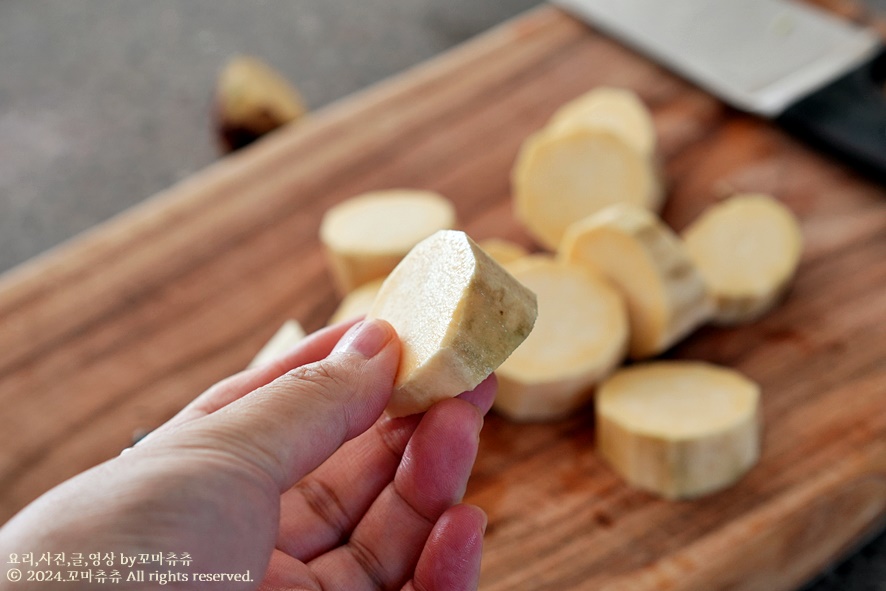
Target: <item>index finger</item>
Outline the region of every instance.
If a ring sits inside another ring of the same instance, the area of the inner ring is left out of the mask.
[[[288,351],[267,364],[243,370],[215,384],[197,397],[172,418],[142,440],[146,441],[155,434],[174,429],[189,421],[211,414],[251,392],[272,382],[294,368],[313,363],[325,358],[348,329],[362,318],[354,318],[319,330],[304,338]]]

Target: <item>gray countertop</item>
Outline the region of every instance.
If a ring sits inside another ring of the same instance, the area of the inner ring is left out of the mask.
[[[232,0],[2,0],[0,8],[0,273],[188,176],[219,158],[210,125],[209,111],[217,70],[237,52],[258,55],[294,81],[314,109],[420,62],[536,4],[535,0],[269,0],[244,2]]]
[[[294,81],[314,109],[422,61],[536,4],[532,0],[153,0],[1,0],[0,7],[0,273],[204,168],[219,157],[209,117],[212,90],[218,69],[232,54],[249,53],[265,59]],[[827,572],[809,591],[886,591],[886,535],[881,535],[843,564]],[[886,11],[886,0],[868,0],[875,9]]]

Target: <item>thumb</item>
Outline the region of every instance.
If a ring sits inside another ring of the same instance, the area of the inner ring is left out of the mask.
[[[272,478],[282,492],[318,466],[346,441],[367,430],[380,416],[390,396],[399,361],[399,342],[391,325],[381,320],[367,320],[354,325],[341,339],[326,359],[299,367],[208,416],[188,424],[170,435],[169,444],[193,448],[206,448],[225,453],[260,470]]]

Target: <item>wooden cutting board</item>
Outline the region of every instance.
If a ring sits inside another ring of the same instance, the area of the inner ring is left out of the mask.
[[[628,488],[595,456],[591,412],[554,424],[518,426],[493,416],[487,420],[467,500],[485,507],[490,516],[481,588],[485,590],[786,590],[795,588],[882,525],[886,516],[886,191],[798,143],[764,121],[740,114],[554,9],[543,6],[441,57],[318,113],[311,120],[233,156],[66,245],[0,277],[0,400],[5,424],[0,432],[0,519],[4,520],[48,488],[128,446],[134,429],[157,426],[210,384],[241,368],[286,318],[295,317],[311,331],[323,325],[337,303],[316,234],[322,212],[337,201],[366,190],[404,186],[437,190],[454,200],[464,228],[476,239],[498,236],[532,244],[511,215],[509,172],[521,142],[563,102],[601,83],[632,88],[653,108],[670,195],[664,218],[679,230],[709,204],[735,191],[770,191],[801,218],[806,246],[797,282],[783,306],[755,325],[729,329],[704,328],[667,356],[707,360],[738,368],[763,385],[766,430],[762,462],[730,490],[696,502],[667,502]]]

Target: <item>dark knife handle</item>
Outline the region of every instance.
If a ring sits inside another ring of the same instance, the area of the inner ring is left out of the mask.
[[[788,107],[776,120],[790,131],[823,149],[832,152],[881,182],[886,183],[886,81],[886,48],[881,48],[873,57],[842,77]]]

